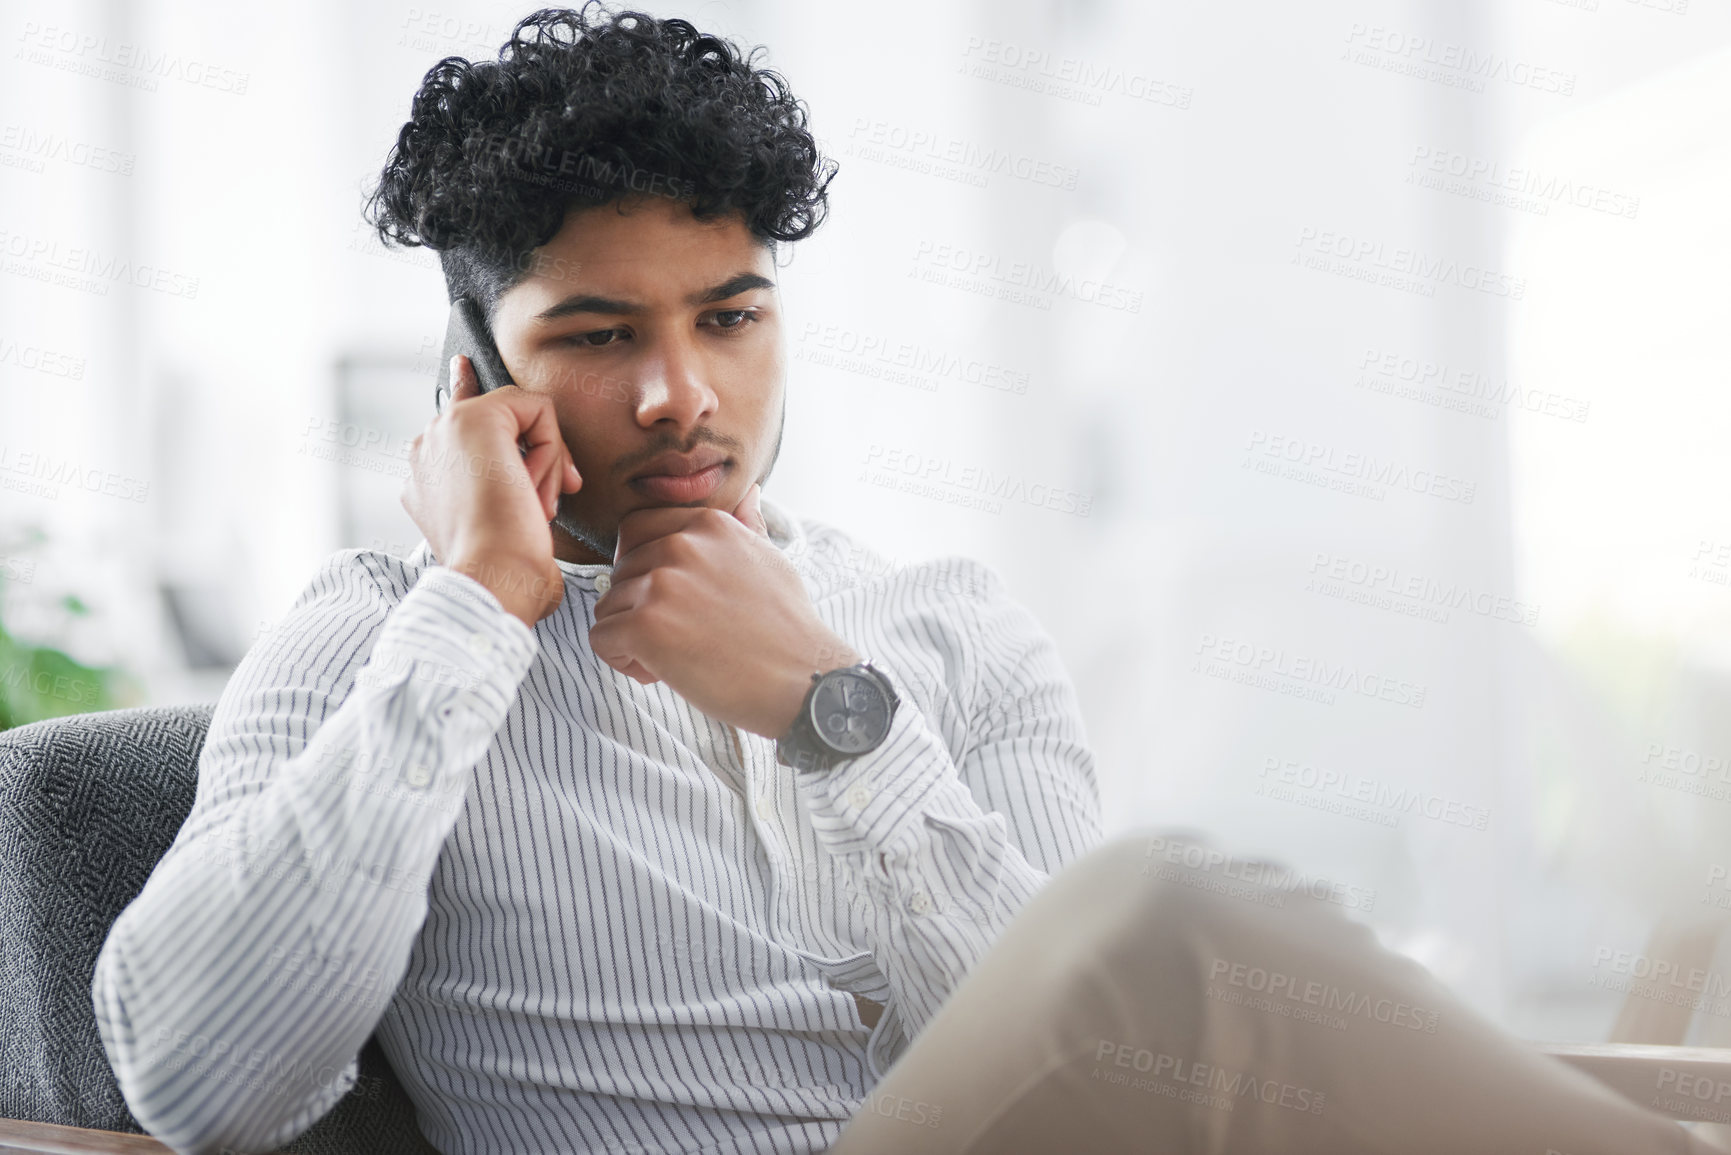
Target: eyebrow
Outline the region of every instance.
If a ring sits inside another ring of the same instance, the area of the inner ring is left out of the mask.
[[[590,294],[578,294],[566,298],[538,313],[534,319],[539,322],[549,322],[573,315],[586,313],[612,315],[642,313],[645,307],[639,303]],[[775,289],[775,282],[755,272],[742,272],[711,288],[699,291],[687,297],[687,304],[698,305],[725,300],[754,289]]]

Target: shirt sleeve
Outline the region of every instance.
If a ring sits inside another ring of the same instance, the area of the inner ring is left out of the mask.
[[[876,750],[824,772],[797,774],[795,781],[821,844],[840,861],[854,886],[871,901],[873,955],[892,993],[871,1039],[867,1060],[880,1078],[903,1047],[922,1029],[1031,896],[1056,871],[1102,841],[1099,789],[1074,690],[1052,640],[1029,611],[1009,598],[1000,579],[987,568],[970,563],[980,577],[975,598],[955,608],[962,626],[954,635],[962,652],[945,657],[963,672],[958,699],[968,717],[966,746],[958,758],[915,701],[897,670],[881,669],[902,700],[886,739]]]
[[[494,739],[537,648],[534,634],[476,581],[440,566],[426,569],[411,589],[401,562],[351,550],[329,561],[278,626],[250,650],[221,694],[201,755],[196,802],[172,845],[110,931],[96,963],[91,989],[99,1033],[125,1099],[143,1128],[178,1152],[273,1151],[321,1118],[357,1080],[356,1056],[394,996],[427,911],[427,891],[437,858],[463,803],[472,769]]]

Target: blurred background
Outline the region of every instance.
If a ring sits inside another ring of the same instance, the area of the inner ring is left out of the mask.
[[[840,166],[830,219],[781,269],[791,371],[787,441],[768,496],[852,531],[898,564],[962,552],[994,566],[1055,637],[1079,690],[1114,832],[1150,824],[1202,828],[1234,852],[1282,858],[1508,1028],[1535,1039],[1605,1040],[1629,994],[1669,1007],[1661,932],[1718,928],[1731,864],[1731,281],[1731,10],[1725,0],[1321,0],[1303,5],[953,0],[901,11],[777,0],[647,6],[754,45],[810,105],[815,133]],[[442,56],[492,57],[527,6],[370,0],[255,7],[152,0],[13,0],[0,24],[0,724],[118,705],[215,700],[235,662],[337,548],[412,549],[420,537],[397,503],[406,443],[428,418],[446,300],[432,254],[381,248],[359,212],[423,73]],[[1691,1040],[1712,1043],[1731,1020],[1731,959],[1708,957]]]

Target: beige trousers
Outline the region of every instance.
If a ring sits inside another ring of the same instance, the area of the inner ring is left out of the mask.
[[[1381,947],[1370,930],[1267,864],[1234,860],[1203,844],[1154,833],[1113,839],[1058,874],[1035,896],[878,1085],[830,1150],[830,1155],[1060,1155],[1128,1152],[1312,1155],[1631,1155],[1717,1152],[1680,1126],[1516,1040],[1470,1010],[1422,967]]]

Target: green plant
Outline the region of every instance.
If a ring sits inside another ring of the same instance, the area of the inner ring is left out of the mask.
[[[126,679],[119,669],[86,665],[51,645],[29,643],[11,635],[0,619],[0,731],[47,718],[112,709],[125,691]],[[20,573],[35,574],[33,561],[27,568],[14,556],[0,566],[0,610],[4,610],[7,579],[16,580]],[[74,595],[64,595],[57,605],[73,617],[88,615],[90,609]],[[25,544],[36,545],[44,538],[39,530],[32,530]]]

